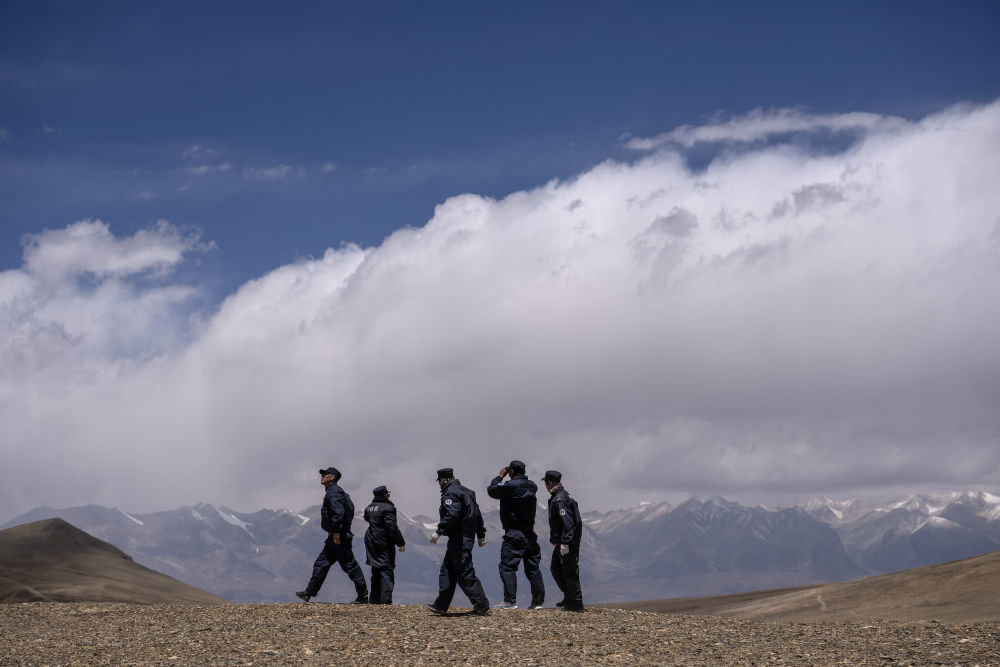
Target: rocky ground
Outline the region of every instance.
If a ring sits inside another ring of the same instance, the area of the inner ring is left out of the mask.
[[[151,664],[186,665],[222,664],[252,665],[352,663],[367,664],[517,663],[522,664],[653,664],[1000,665],[1000,622],[956,625],[933,622],[903,623],[776,623],[704,616],[688,616],[593,608],[579,615],[554,609],[494,611],[487,618],[468,615],[434,616],[423,607],[311,604],[227,605],[222,606],[136,605],[116,603],[25,603],[0,606],[0,665]]]

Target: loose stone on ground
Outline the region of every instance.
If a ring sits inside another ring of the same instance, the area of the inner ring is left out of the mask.
[[[555,609],[495,611],[489,616],[435,616],[420,606],[360,606],[317,604],[232,605],[209,607],[177,605],[132,605],[116,603],[26,603],[0,606],[0,665],[163,664],[222,664],[231,665],[326,664],[343,661],[361,664],[421,664],[515,662],[522,664],[636,664],[923,665],[927,664],[1000,665],[1000,623],[953,625],[931,622],[909,623],[773,623],[705,616],[688,616],[593,608],[582,614],[569,614]]]

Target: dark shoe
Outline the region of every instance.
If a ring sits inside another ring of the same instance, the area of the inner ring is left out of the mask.
[[[538,610],[543,608],[543,603],[536,603],[532,602],[528,608],[530,610]]]
[[[304,602],[309,602],[312,596],[304,591],[300,591],[295,593],[296,596]]]
[[[471,613],[471,615],[478,616],[488,616],[490,613],[490,609],[488,606],[481,608],[474,608]]]
[[[363,596],[365,597],[359,597],[351,602],[350,604],[369,604],[369,601],[367,596]]]
[[[426,608],[432,612],[438,615],[443,615],[447,613],[447,610],[442,610],[438,608],[432,604],[425,604]]]
[[[572,612],[581,613],[585,611],[585,608],[581,606],[579,607],[575,607],[563,606],[561,611]]]
[[[555,604],[556,607],[561,608],[565,606],[565,600],[563,600],[556,603]]]

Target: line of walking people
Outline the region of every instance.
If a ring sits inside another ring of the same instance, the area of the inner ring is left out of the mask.
[[[369,524],[364,538],[367,564],[371,567],[371,592],[353,552],[351,526],[356,512],[350,497],[338,484],[342,474],[335,467],[319,470],[325,491],[321,512],[321,526],[328,535],[323,549],[314,563],[312,575],[305,589],[295,594],[306,603],[319,592],[332,565],[337,562],[355,585],[357,596],[353,603],[392,604],[396,551],[405,552],[406,542],[398,526],[396,509],[385,486],[374,488],[372,502],[365,508],[364,519]],[[428,540],[436,545],[441,537],[448,537],[446,551],[439,573],[439,595],[428,607],[433,613],[446,614],[458,587],[469,598],[475,615],[487,615],[491,607],[473,567],[472,551],[476,543],[486,546],[486,530],[475,492],[462,485],[451,468],[442,468],[436,471],[441,494],[438,524]],[[541,553],[534,527],[537,505],[537,485],[526,477],[526,465],[514,459],[498,473],[487,489],[488,496],[500,500],[500,518],[504,533],[501,546],[499,570],[504,592],[504,602],[496,606],[501,609],[516,609],[517,569],[522,564],[531,589],[530,609],[541,609],[544,603],[545,589],[540,567]],[[548,493],[549,539],[553,548],[550,571],[564,598],[555,605],[567,611],[584,611],[579,575],[579,552],[582,535],[582,521],[578,506],[563,486],[561,472],[549,469],[541,479]]]

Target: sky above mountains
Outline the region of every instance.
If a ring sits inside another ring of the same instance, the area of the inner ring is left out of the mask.
[[[238,508],[303,507],[318,497],[318,467],[337,465],[356,495],[384,482],[418,514],[436,507],[435,468],[452,464],[465,483],[479,489],[511,458],[523,458],[535,475],[556,466],[584,504],[603,510],[647,499],[719,494],[752,502],[960,487],[996,489],[1000,463],[1000,279],[1000,50],[995,3],[874,3],[641,5],[570,4],[315,6],[174,3],[169,6],[14,2],[0,12],[0,520],[39,505],[98,503],[143,511],[206,500]]]

